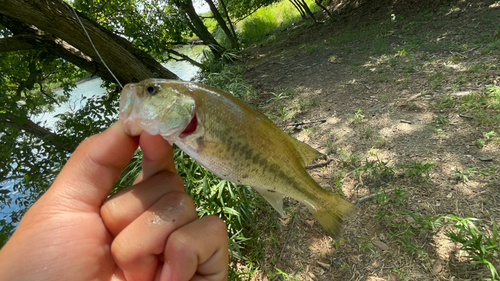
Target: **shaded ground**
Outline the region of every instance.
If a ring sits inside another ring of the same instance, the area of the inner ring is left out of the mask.
[[[262,259],[253,261],[259,268],[253,280],[281,280],[286,277],[299,280],[481,280],[492,276],[486,265],[473,265],[458,243],[453,243],[445,234],[455,229],[452,220],[435,220],[440,216],[454,214],[459,217],[469,216],[483,220],[476,223],[484,234],[491,237],[493,222],[500,223],[500,193],[499,108],[491,94],[500,84],[500,1],[465,1],[453,6],[444,6],[436,10],[420,10],[411,15],[374,14],[368,23],[359,15],[349,22],[348,17],[314,26],[304,23],[290,27],[261,45],[246,49],[243,53],[244,76],[260,94],[254,104],[279,125],[326,118],[326,122],[284,127],[286,131],[328,155],[333,161],[326,166],[311,169],[311,173],[321,185],[344,196],[348,201],[356,201],[366,195],[378,193],[376,198],[359,204],[361,212],[355,219],[347,223],[343,240],[332,242],[305,207],[290,199],[285,200],[287,215],[283,219],[270,209],[266,215],[271,219],[260,222],[264,244]],[[499,269],[498,256],[493,256],[494,265]]]

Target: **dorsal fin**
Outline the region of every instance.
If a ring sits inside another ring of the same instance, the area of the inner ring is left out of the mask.
[[[303,161],[303,167],[304,167],[312,161],[322,155],[321,153],[310,146],[308,144],[301,142],[290,136],[288,136],[293,146],[294,146],[301,157]]]

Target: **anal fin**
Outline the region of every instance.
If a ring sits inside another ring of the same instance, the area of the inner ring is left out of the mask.
[[[258,191],[274,208],[282,217],[284,215],[283,210],[283,195],[279,193],[273,191],[269,191],[265,189],[259,188],[254,187],[254,189]]]

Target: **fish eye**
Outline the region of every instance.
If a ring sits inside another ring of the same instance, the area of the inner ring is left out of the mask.
[[[152,86],[148,86],[146,89],[146,93],[150,95],[152,95],[156,93],[156,87]]]

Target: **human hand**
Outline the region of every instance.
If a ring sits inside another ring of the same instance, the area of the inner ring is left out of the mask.
[[[172,147],[160,137],[144,134],[140,137],[132,138],[124,133],[120,121],[104,132],[91,137],[80,144],[51,187],[26,213],[14,234],[0,252],[0,280],[227,280],[228,252],[227,235],[224,223],[218,217],[206,217],[198,219],[192,199],[184,192],[182,179],[175,174]],[[143,173],[133,186],[121,192],[105,202],[114,184],[140,143],[144,153]]]

